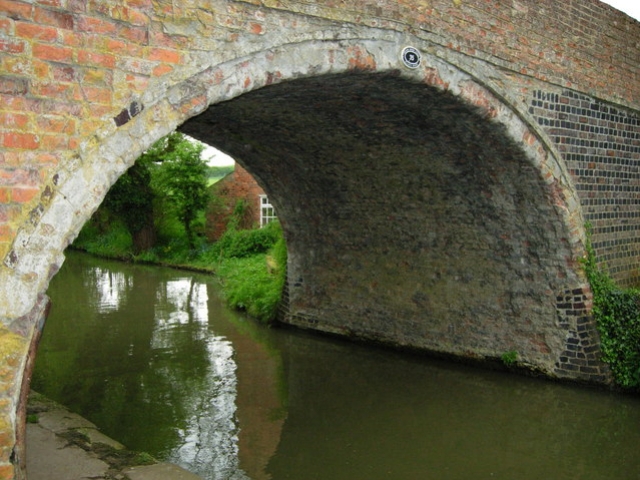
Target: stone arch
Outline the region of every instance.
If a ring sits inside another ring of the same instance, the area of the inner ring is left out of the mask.
[[[546,137],[519,107],[517,99],[511,99],[507,89],[499,89],[498,72],[493,70],[475,77],[460,68],[429,53],[431,46],[426,42],[384,32],[382,39],[318,40],[276,46],[208,68],[171,87],[156,99],[142,100],[140,108],[133,103],[128,110],[145,108],[131,115],[127,122],[89,148],[88,153],[55,174],[54,182],[59,188],[49,207],[34,225],[25,225],[17,236],[14,247],[5,263],[13,269],[13,276],[3,279],[8,287],[5,292],[18,291],[31,293],[4,301],[13,308],[8,311],[9,318],[21,318],[27,315],[37,296],[43,293],[49,280],[63,261],[62,252],[99,204],[109,187],[152,142],[214,105],[262,88],[299,79],[339,74],[347,72],[391,72],[409,82],[422,84],[449,94],[467,104],[476,106],[485,116],[503,127],[512,140],[521,146],[534,171],[547,187],[555,209],[565,228],[562,239],[568,246],[568,263],[582,256],[584,235],[579,204],[572,184],[563,162]],[[411,44],[423,53],[419,68],[407,69],[400,58],[403,46]],[[572,288],[583,283],[574,265],[567,270],[576,275],[566,283]],[[155,127],[151,133],[146,128],[151,122]]]
[[[535,182],[540,182],[551,215],[559,219],[558,230],[553,233],[555,246],[553,265],[547,274],[557,278],[545,288],[544,298],[547,320],[544,332],[526,327],[528,344],[513,347],[521,352],[523,362],[552,376],[575,376],[573,365],[564,371],[567,342],[576,341],[579,321],[582,329],[590,331],[590,336],[580,348],[592,347],[596,334],[585,307],[581,310],[573,307],[589,297],[589,291],[576,260],[584,255],[584,234],[582,216],[576,193],[563,161],[545,135],[529,118],[509,92],[500,88],[499,72],[479,69],[482,75],[475,76],[426,52],[429,48],[419,41],[358,40],[316,41],[274,48],[228,64],[217,66],[184,84],[176,98],[207,97],[206,106],[199,108],[198,114],[213,106],[200,120],[187,122],[181,129],[208,142],[212,140],[206,130],[220,111],[215,106],[269,87],[300,82],[310,78],[336,78],[343,74],[360,72],[364,76],[386,72],[410,84],[419,84],[449,96],[464,105],[474,106],[479,114],[504,129],[505,135],[521,149]],[[317,295],[317,301],[331,302],[336,298],[319,285],[303,287],[296,263],[308,250],[294,248],[290,282],[291,308],[287,321],[296,325],[334,333],[464,356],[495,357],[510,344],[519,344],[506,338],[490,346],[481,342],[471,347],[469,337],[453,346],[446,336],[454,336],[456,328],[449,326],[435,335],[433,341],[416,340],[416,336],[426,335],[424,327],[414,325],[396,326],[387,324],[389,313],[372,312],[366,308],[353,313],[344,300],[341,312],[356,316],[365,315],[378,316],[374,326],[363,327],[356,321],[347,325],[326,321],[326,315],[332,314],[307,301],[310,296]],[[221,144],[260,179],[268,192],[273,186],[265,169],[258,168],[249,154],[246,159],[241,147],[230,142]],[[422,64],[416,69],[405,68],[400,59],[402,47],[410,43],[423,52]],[[586,362],[588,369],[596,365],[593,371],[585,369],[584,378],[600,372],[598,359],[593,354]],[[536,309],[517,305],[512,308],[530,315]],[[422,292],[416,291],[412,300],[418,305],[423,303]],[[345,278],[324,278],[325,283],[344,283]],[[570,296],[571,309],[557,310]],[[528,303],[525,298],[507,300],[515,304]],[[366,297],[365,287],[361,283],[357,288]],[[276,205],[282,207],[281,200],[275,198]],[[495,325],[496,332],[505,325]]]

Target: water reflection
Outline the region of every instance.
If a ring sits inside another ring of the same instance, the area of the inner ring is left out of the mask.
[[[635,398],[453,365],[286,330],[264,328],[222,306],[214,279],[160,268],[123,265],[72,253],[49,290],[55,306],[45,328],[33,381],[33,387],[97,423],[104,432],[134,449],[147,451],[161,459],[175,462],[209,480],[356,479],[538,479],[542,478],[639,479],[640,401]]]
[[[250,426],[240,435],[237,416],[238,370],[232,338],[239,335],[232,321],[244,321],[241,317],[235,318],[220,304],[211,277],[185,276],[175,271],[150,268],[138,268],[107,262],[109,269],[102,268],[103,262],[87,256],[71,253],[63,271],[54,279],[50,291],[54,304],[39,351],[33,387],[88,417],[108,433],[132,448],[148,451],[162,459],[174,462],[209,479],[248,479],[239,464],[239,442],[253,430]],[[258,368],[249,373],[259,375],[272,384],[274,380]],[[259,350],[244,342],[256,355]],[[269,367],[268,357],[260,364]]]
[[[95,304],[97,309],[103,313],[112,310],[117,310],[122,300],[132,288],[131,278],[120,272],[114,272],[100,268],[96,268],[92,270],[93,275],[88,275],[85,284],[85,288],[92,289],[96,288],[96,293],[97,299]]]
[[[167,456],[169,460],[187,467],[192,471],[206,471],[210,477],[215,479],[246,478],[239,473],[238,456],[238,439],[235,415],[236,411],[236,366],[232,357],[233,351],[231,343],[218,336],[209,342],[208,347],[211,357],[211,366],[204,388],[205,395],[198,398],[199,402],[190,404],[186,428],[180,430],[181,445],[173,449]]]
[[[639,444],[640,405],[636,399],[624,398],[606,393],[439,363],[407,358],[383,352],[334,349],[333,354],[315,352],[311,342],[301,337],[286,366],[290,389],[287,419],[276,454],[270,460],[267,471],[276,479],[468,479],[489,478],[512,479],[572,478],[587,479],[623,479],[640,478],[640,462],[634,453]],[[349,391],[346,396],[336,392]]]
[[[180,353],[175,350],[175,333],[177,328],[191,324],[200,324],[203,328],[191,329],[191,340],[204,343],[207,360],[206,372],[202,377],[202,383],[196,387],[201,393],[185,400],[184,410],[186,415],[184,427],[176,430],[180,440],[166,455],[166,459],[197,472],[207,471],[208,477],[218,479],[245,478],[238,468],[238,431],[236,423],[237,367],[233,357],[234,351],[231,342],[221,336],[212,335],[206,328],[209,318],[207,285],[196,281],[192,276],[170,280],[159,284],[156,296],[155,322],[151,342],[151,350],[173,355]],[[178,385],[181,378],[175,378]]]

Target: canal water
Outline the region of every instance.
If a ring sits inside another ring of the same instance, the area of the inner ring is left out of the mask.
[[[640,479],[640,398],[458,365],[281,328],[268,328],[224,307],[215,278],[163,268],[110,262],[68,251],[68,259],[49,287],[53,306],[39,349],[32,387],[98,424],[102,431],[133,449],[149,452],[158,459],[174,462],[209,480],[252,479],[293,480],[558,479]]]

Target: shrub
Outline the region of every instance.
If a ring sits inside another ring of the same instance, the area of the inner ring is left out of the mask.
[[[275,244],[282,235],[281,228],[278,222],[273,222],[260,229],[248,230],[242,230],[228,229],[222,236],[209,250],[206,255],[207,259],[214,262],[221,259],[236,258],[242,258],[265,253]]]
[[[234,258],[226,259],[220,263],[216,271],[223,281],[223,293],[230,307],[245,310],[248,314],[262,322],[269,323],[275,319],[281,295],[281,283],[267,267],[266,253],[244,258]]]
[[[601,338],[601,344],[602,358],[610,367],[616,383],[623,388],[631,389],[640,387],[640,292],[634,289],[623,290],[617,287],[611,278],[599,268],[590,239],[590,227],[587,226],[588,233],[587,246],[587,256],[583,263],[585,271],[593,292],[593,312]]]
[[[105,232],[100,232],[100,229],[90,222],[85,225],[73,245],[77,248],[88,252],[94,255],[111,258],[129,259],[132,255],[133,243],[131,235],[126,227],[122,222],[114,220],[111,224],[110,229]]]
[[[158,240],[154,248],[142,251],[134,255],[132,237],[123,221],[114,218],[106,212],[95,216],[86,224],[75,243],[75,247],[96,255],[150,263],[160,263],[183,267],[188,266],[214,271],[222,280],[224,296],[231,307],[245,310],[250,315],[263,322],[270,322],[275,319],[286,276],[287,252],[280,223],[273,222],[261,229],[241,230],[232,227],[213,245],[206,244],[197,237],[199,245],[188,239],[183,226],[175,217],[167,216],[161,217],[157,224]],[[238,208],[236,219],[242,214],[242,209]]]
[[[640,296],[637,290],[614,290],[607,292],[599,298],[594,309],[596,313],[601,340],[601,347],[604,361],[609,364],[618,384],[626,388],[636,388],[640,385]]]
[[[265,323],[275,320],[286,276],[287,251],[281,228],[277,221],[259,230],[241,231],[230,234],[234,239],[226,248],[220,251],[221,259],[215,269],[218,276],[222,278],[224,296],[231,307],[245,310],[248,314]]]

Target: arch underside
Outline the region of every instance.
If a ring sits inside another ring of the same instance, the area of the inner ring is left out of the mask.
[[[550,373],[565,345],[567,333],[558,327],[556,295],[578,281],[570,266],[572,255],[566,223],[554,204],[552,192],[539,171],[503,125],[449,92],[401,76],[396,70],[384,73],[348,72],[292,80],[258,89],[212,106],[183,125],[181,130],[229,153],[258,179],[269,195],[284,226],[289,252],[289,300],[287,321],[297,325],[394,344],[468,356],[495,357],[507,351],[517,351],[522,360]]]

